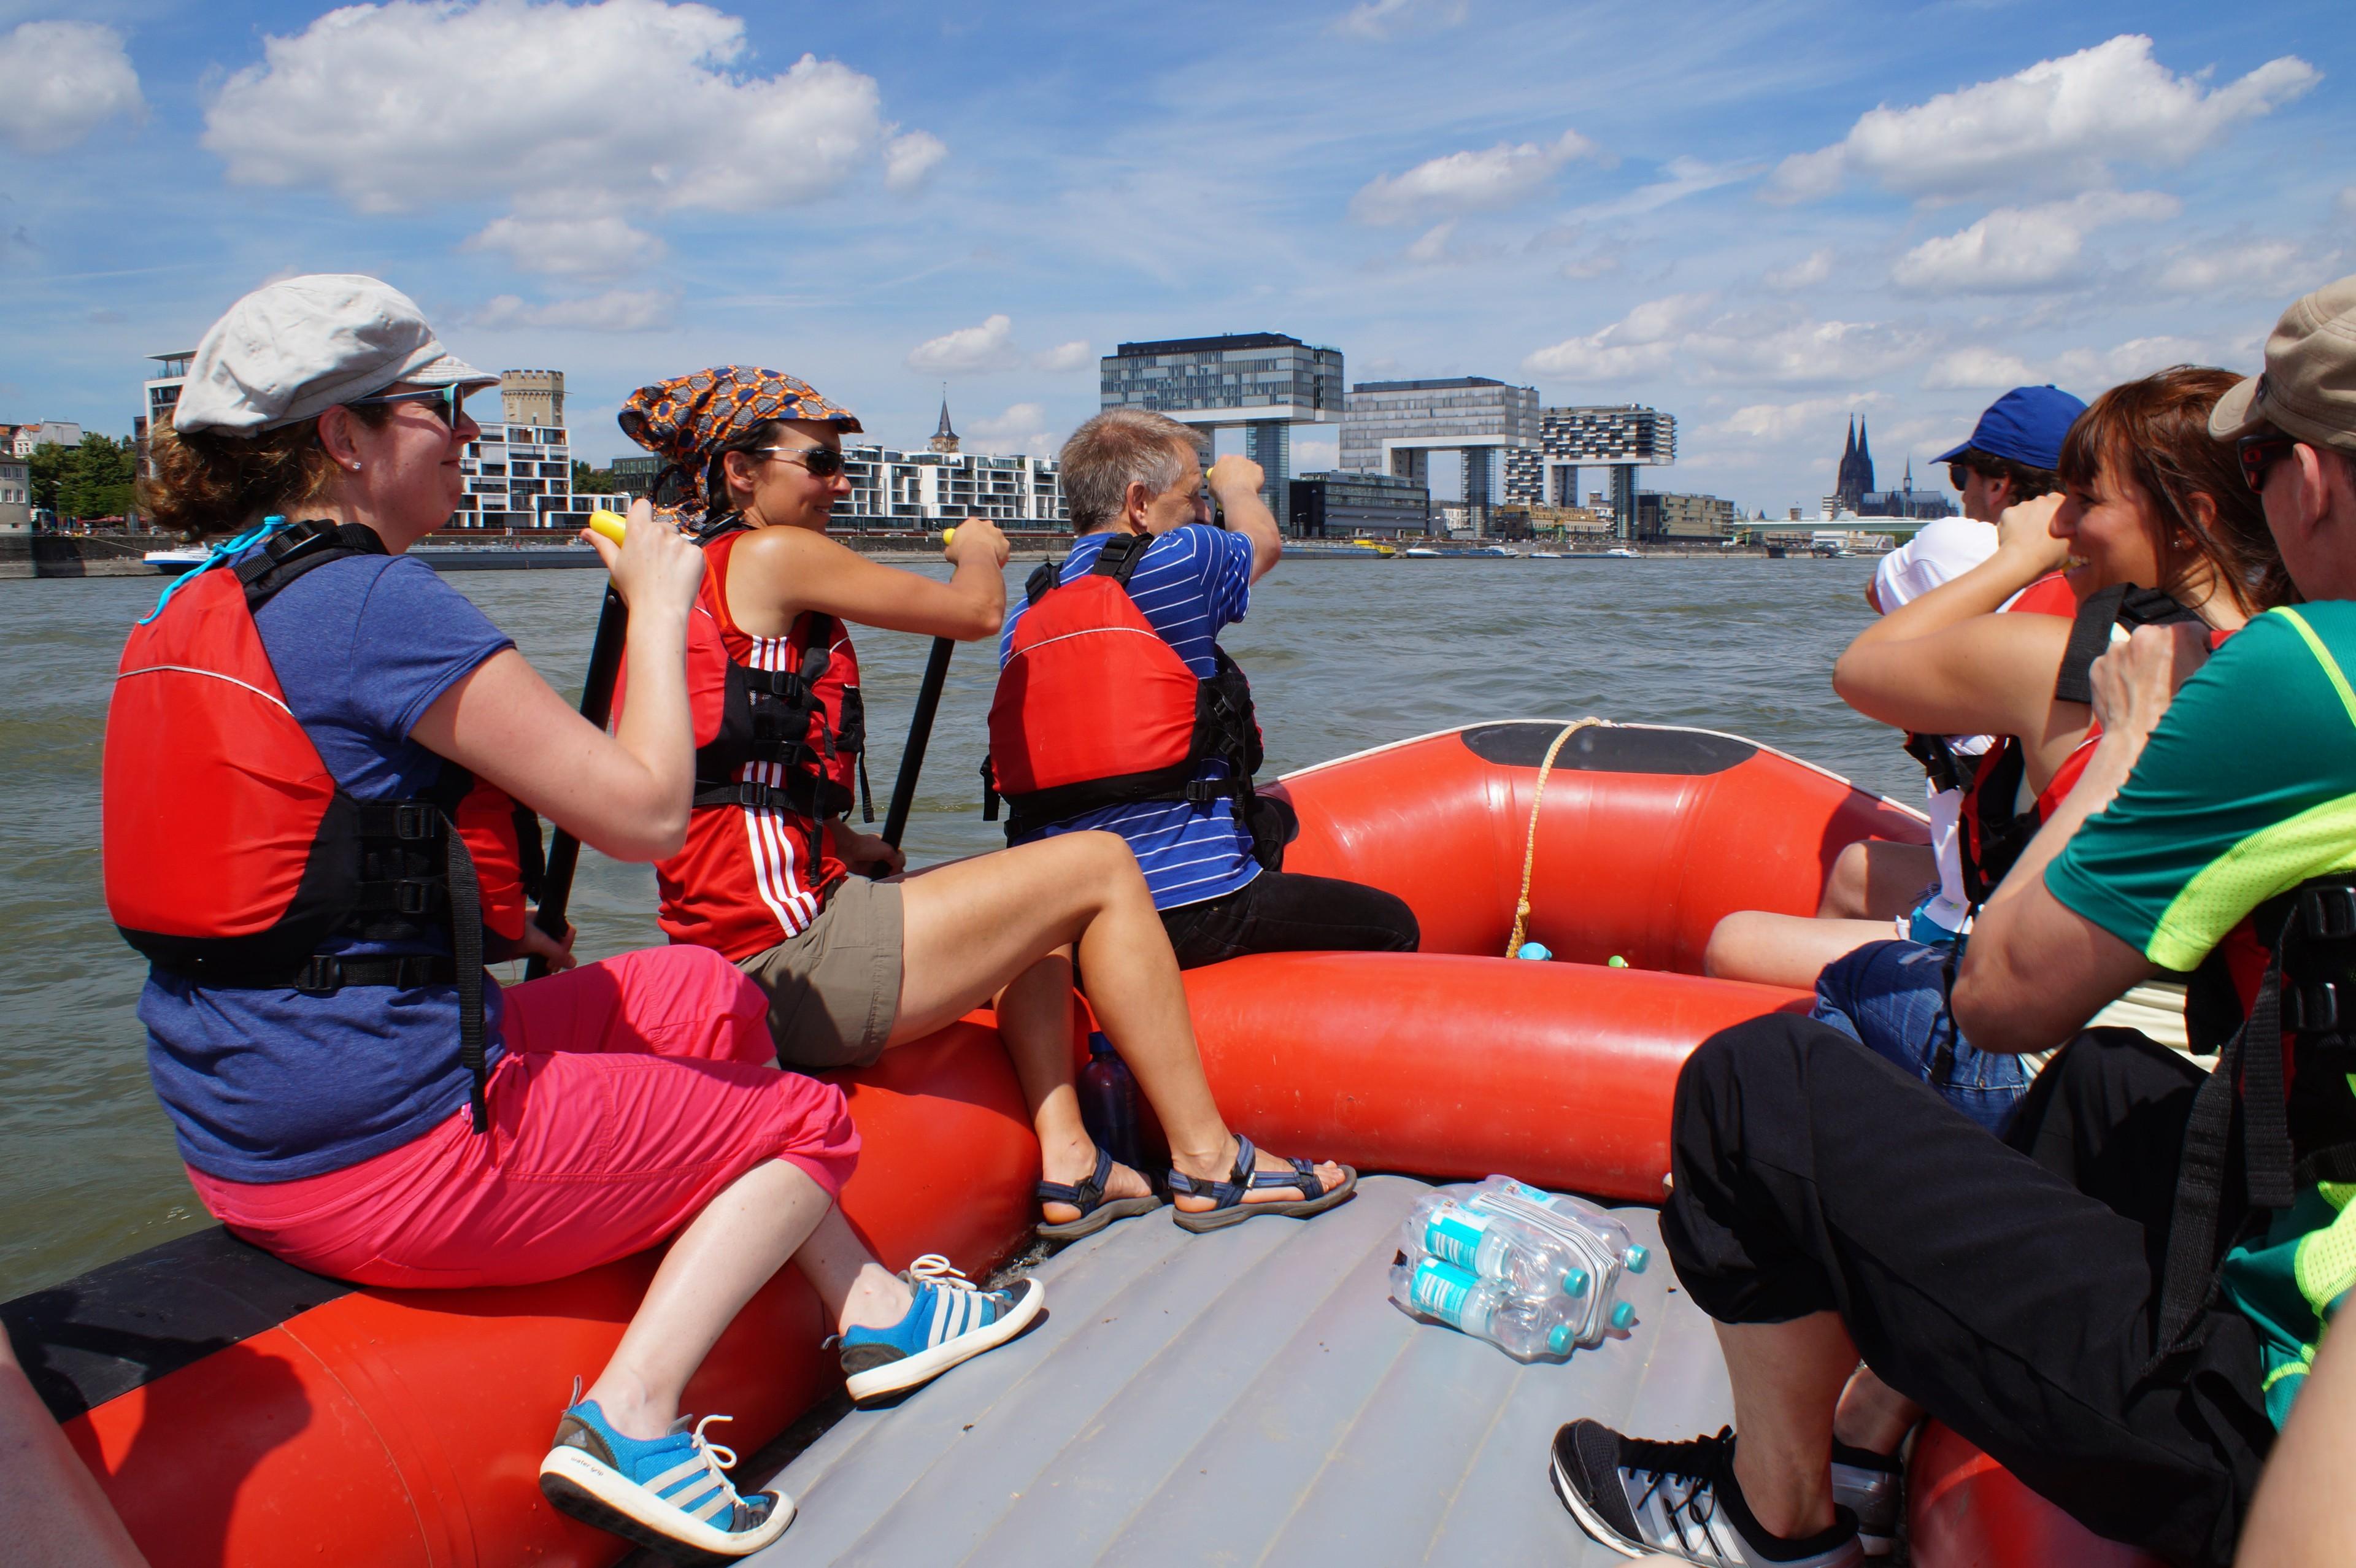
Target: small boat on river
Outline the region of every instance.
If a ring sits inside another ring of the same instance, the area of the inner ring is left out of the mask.
[[[1697,1041],[1737,1020],[1808,1007],[1805,993],[1703,977],[1700,958],[1715,922],[1736,908],[1812,912],[1833,858],[1858,838],[1925,839],[1921,816],[1786,754],[1706,730],[1550,720],[1488,722],[1398,742],[1292,773],[1272,787],[1300,816],[1286,868],[1379,884],[1415,908],[1423,953],[1251,956],[1185,976],[1206,1071],[1233,1125],[1278,1148],[1312,1150],[1368,1172],[1356,1200],[1308,1225],[1269,1220],[1191,1238],[1157,1215],[1116,1225],[1036,1265],[1049,1306],[1030,1333],[905,1399],[765,1448],[841,1388],[816,1300],[798,1271],[783,1270],[741,1315],[691,1384],[691,1408],[729,1413],[747,1485],[780,1484],[801,1506],[787,1535],[754,1563],[1620,1562],[1580,1534],[1546,1485],[1542,1452],[1557,1424],[1585,1414],[1665,1439],[1717,1429],[1732,1413],[1711,1329],[1662,1266],[1633,1285],[1634,1327],[1559,1362],[1520,1366],[1479,1341],[1408,1320],[1384,1293],[1401,1216],[1429,1183],[1499,1173],[1616,1203],[1624,1224],[1655,1244],[1676,1072]],[[433,1292],[357,1288],[295,1270],[212,1229],[183,1237],[0,1308],[33,1381],[155,1565],[606,1564],[623,1543],[552,1511],[534,1471],[572,1380],[605,1360],[654,1269],[648,1254],[535,1287]],[[980,1013],[841,1077],[868,1153],[841,1196],[845,1214],[891,1267],[937,1250],[979,1278],[1029,1245],[1038,1156],[1018,1084],[987,1013]],[[1933,1428],[1916,1447],[1911,1494],[1913,1562],[1924,1567],[2139,1561],[2088,1535],[1954,1435]],[[1521,901],[1551,963],[1503,957]]]

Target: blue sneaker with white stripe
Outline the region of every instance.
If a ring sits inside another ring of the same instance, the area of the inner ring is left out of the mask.
[[[552,1504],[562,1512],[680,1562],[743,1557],[776,1541],[793,1519],[796,1506],[777,1491],[741,1497],[723,1472],[736,1464],[734,1453],[704,1438],[703,1427],[728,1416],[708,1414],[691,1430],[683,1416],[663,1438],[635,1440],[615,1431],[595,1401],[576,1402],[562,1414],[553,1445],[540,1466],[540,1488]]]
[[[914,1301],[901,1321],[888,1328],[852,1328],[841,1336],[841,1362],[851,1401],[862,1404],[898,1395],[919,1386],[962,1361],[1001,1345],[1023,1331],[1044,1307],[1045,1292],[1038,1280],[1026,1278],[1007,1290],[981,1291],[938,1253],[919,1257],[902,1276],[913,1286]]]

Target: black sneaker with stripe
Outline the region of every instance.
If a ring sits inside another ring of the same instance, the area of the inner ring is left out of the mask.
[[[1864,1561],[1853,1514],[1837,1506],[1835,1525],[1817,1536],[1790,1541],[1768,1535],[1751,1516],[1730,1472],[1734,1436],[1730,1427],[1716,1436],[1672,1444],[1629,1438],[1595,1421],[1583,1420],[1560,1427],[1552,1445],[1550,1474],[1557,1493],[1588,1536],[1629,1558],[1657,1554],[1713,1568],[1855,1568]]]

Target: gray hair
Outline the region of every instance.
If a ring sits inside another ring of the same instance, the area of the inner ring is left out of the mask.
[[[1187,454],[1200,455],[1196,431],[1162,414],[1131,407],[1115,407],[1087,421],[1075,430],[1060,451],[1061,479],[1074,531],[1082,535],[1108,526],[1120,515],[1130,483],[1142,483],[1151,494],[1161,495],[1179,482]]]

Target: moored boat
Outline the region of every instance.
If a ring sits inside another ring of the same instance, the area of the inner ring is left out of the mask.
[[[1732,735],[1578,721],[1481,724],[1388,745],[1291,774],[1272,790],[1300,816],[1287,869],[1352,877],[1387,888],[1415,909],[1425,952],[1255,956],[1188,975],[1191,1007],[1213,1088],[1238,1127],[1273,1146],[1430,1179],[1494,1172],[1634,1204],[1658,1201],[1675,1075],[1687,1052],[1712,1031],[1771,1010],[1805,1008],[1806,995],[1698,974],[1709,929],[1740,907],[1807,912],[1834,856],[1870,836],[1921,841],[1919,816],[1842,779]],[[652,1269],[650,1255],[534,1287],[448,1292],[356,1290],[204,1231],[8,1305],[8,1329],[70,1437],[155,1563],[600,1563],[621,1552],[615,1539],[553,1514],[532,1468],[571,1380],[608,1356]],[[1139,1249],[1161,1245],[1158,1219],[1058,1260],[1055,1288],[1078,1315],[941,1382],[903,1409],[862,1416],[859,1434],[937,1432],[943,1446],[922,1506],[1076,1532],[1100,1509],[1050,1478],[1013,1488],[980,1470],[1012,1462],[997,1436],[958,1449],[954,1428],[998,1420],[1023,1401],[1086,1400],[1110,1350],[1086,1328],[1119,1296],[1137,1315],[1154,1298],[1111,1276],[1149,1267],[1163,1297],[1158,1317],[1187,1322],[1187,1292],[1282,1259],[1307,1328],[1382,1249],[1383,1204],[1407,1200],[1402,1189],[1300,1228],[1268,1221],[1196,1240],[1150,1266]],[[1033,1218],[1029,1186],[1038,1174],[1020,1089],[985,1013],[842,1077],[869,1153],[843,1193],[843,1211],[894,1267],[936,1249],[978,1276],[1015,1254]],[[689,1402],[734,1414],[735,1446],[750,1454],[839,1386],[812,1294],[787,1269],[755,1297],[696,1377]],[[1584,1413],[1574,1402],[1673,1383],[1677,1414],[1708,1409],[1723,1383],[1706,1327],[1675,1292],[1647,1296],[1638,1347],[1607,1347],[1494,1385],[1522,1420]],[[1917,1541],[1916,1562],[2032,1562],[1984,1520],[2056,1541],[2054,1514],[1951,1438],[1915,1498],[1936,1497],[1943,1546]],[[1369,1409],[1367,1392],[1318,1379],[1384,1377],[1409,1344],[1438,1381],[1402,1384],[1385,1432],[1418,1419],[1417,1400],[1444,1399],[1462,1349],[1377,1313],[1355,1284],[1347,1356],[1283,1370],[1309,1409]],[[1231,1345],[1144,1354],[1121,1386],[1163,1401],[1248,1398]],[[1359,1540],[1339,1505],[1292,1556],[1419,1562],[1422,1536]],[[1226,1413],[1223,1476],[1296,1474],[1277,1462],[1301,1445]],[[1546,1493],[1534,1452],[1496,1462],[1521,1470],[1512,1509],[1567,1554],[1586,1545]],[[1230,1532],[1260,1530],[1252,1556],[1295,1527],[1275,1497],[1262,1528],[1250,1509],[1207,1509]],[[864,1495],[845,1477],[806,1498],[804,1521],[779,1544],[777,1562],[835,1497],[848,1520]],[[1521,906],[1550,964],[1504,958]],[[943,1421],[958,1401],[983,1400],[1000,1416]],[[1158,1554],[1173,1562],[1196,1539],[1172,1535]],[[1376,1467],[1377,1488],[1420,1482]]]

